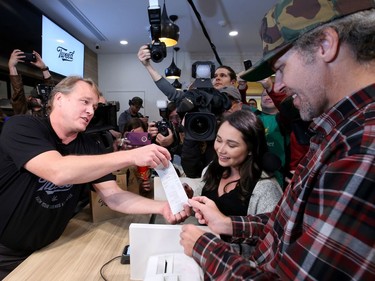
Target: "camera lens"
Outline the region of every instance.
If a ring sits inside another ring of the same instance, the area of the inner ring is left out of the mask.
[[[153,62],[158,63],[162,61],[166,56],[166,46],[164,42],[161,42],[157,40],[152,44],[149,46],[151,54],[151,58]]]
[[[217,123],[215,115],[211,113],[201,112],[194,112],[192,113],[187,113],[185,116],[185,126],[184,124],[185,139],[189,140],[206,141],[214,140],[216,135],[216,125]]]
[[[197,116],[191,120],[190,127],[191,131],[196,134],[199,135],[203,135],[208,131],[209,127],[209,123],[207,119],[202,116]]]
[[[167,122],[163,121],[160,121],[156,123],[156,127],[158,128],[158,132],[164,136],[165,137],[169,135],[168,127],[169,129],[169,127]]]
[[[151,58],[153,62],[157,63],[162,61],[164,57],[163,57],[162,53],[156,50],[151,53]]]

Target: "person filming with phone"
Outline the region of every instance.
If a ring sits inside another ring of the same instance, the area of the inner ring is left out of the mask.
[[[11,54],[10,58],[8,62],[9,72],[9,76],[11,84],[13,89],[13,93],[11,99],[11,103],[13,108],[14,114],[28,114],[40,116],[44,115],[45,111],[44,106],[35,89],[29,95],[25,95],[24,87],[21,74],[19,74],[16,67],[19,62],[24,63],[32,65],[36,67],[42,71],[43,77],[43,83],[50,86],[54,86],[55,84],[48,67],[44,62],[38,52],[34,51],[31,53],[27,53],[22,51],[16,48]]]
[[[121,138],[116,141],[115,144],[114,151],[123,150],[129,150],[151,144],[151,137],[147,131],[147,125],[140,118],[134,117],[124,124],[123,132],[121,132]],[[127,183],[128,186],[135,182],[139,189],[135,191],[142,195],[148,195],[152,189],[151,180],[151,169],[146,166],[132,166],[124,168],[119,173],[126,173]]]

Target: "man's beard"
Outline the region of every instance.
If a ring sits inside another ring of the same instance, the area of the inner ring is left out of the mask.
[[[310,99],[303,99],[302,100],[301,95],[297,95],[300,101],[299,110],[301,119],[305,121],[310,121],[319,116],[326,110],[327,106],[329,103],[328,99],[326,98],[326,94],[324,90],[320,87],[315,93],[311,92],[310,95],[311,95]]]
[[[313,110],[313,109],[309,102],[301,102],[299,110],[301,118],[304,121],[310,121],[314,118],[317,117]]]

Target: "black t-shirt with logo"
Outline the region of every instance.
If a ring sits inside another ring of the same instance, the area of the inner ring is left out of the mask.
[[[31,252],[49,244],[60,236],[73,215],[78,202],[80,198],[80,194],[85,184],[70,184],[58,186],[27,171],[23,166],[32,158],[44,152],[56,150],[63,155],[90,155],[104,153],[99,145],[88,136],[82,133],[78,134],[77,138],[67,145],[63,144],[52,128],[49,119],[24,115],[17,115],[10,118],[3,127],[3,131],[0,138],[0,243],[12,249],[22,250]],[[108,175],[93,182],[100,182],[114,179],[114,175]]]

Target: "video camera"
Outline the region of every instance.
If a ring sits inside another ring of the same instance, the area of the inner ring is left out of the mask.
[[[192,65],[192,77],[196,78],[192,86],[194,89],[185,92],[185,93],[180,100],[176,101],[178,114],[185,116],[184,130],[185,134],[185,139],[189,140],[204,141],[209,141],[215,139],[218,120],[223,112],[231,107],[231,102],[227,95],[213,88],[211,80],[214,75],[215,67],[212,62],[198,61]]]
[[[149,6],[148,9],[148,15],[150,24],[150,28],[152,43],[147,46],[149,47],[151,54],[151,59],[153,62],[158,63],[162,61],[166,56],[167,55],[165,43],[160,41],[161,33],[161,11],[160,6]]]
[[[118,130],[117,119],[117,113],[120,109],[120,105],[118,101],[110,101],[104,104],[100,103],[99,102],[98,107],[95,111],[94,115],[87,128],[85,132],[88,133],[93,133],[102,131],[113,130]]]
[[[47,110],[49,97],[54,87],[50,85],[42,84],[37,84],[37,85],[30,93],[32,97],[37,98],[41,100],[41,105],[43,112],[44,115],[47,115]]]
[[[110,101],[104,104],[102,103],[98,103],[98,108],[95,110],[94,115],[87,127],[85,133],[94,139],[98,145],[102,147],[106,153],[113,151],[113,143],[114,141],[112,135],[108,130],[113,130],[118,131],[117,118],[117,113],[120,108],[120,103],[117,101]]]
[[[37,96],[33,96],[42,100],[42,104],[47,104],[49,97],[54,87],[49,85],[43,84],[39,84],[36,86],[36,90]]]

